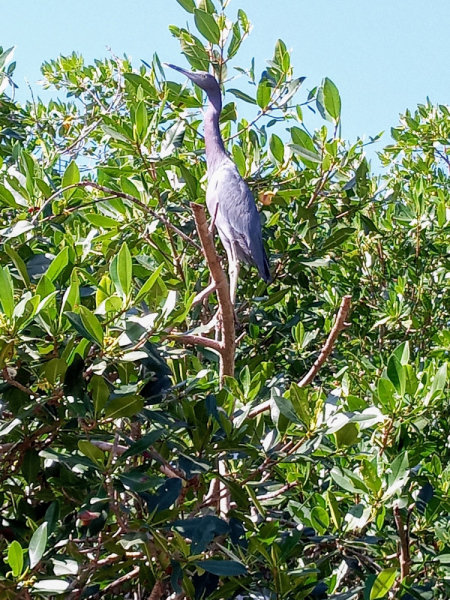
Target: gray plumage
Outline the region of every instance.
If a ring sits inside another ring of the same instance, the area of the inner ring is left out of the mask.
[[[219,128],[219,119],[222,107],[222,99],[219,84],[213,76],[205,72],[190,72],[174,65],[168,64],[168,66],[184,74],[208,94],[209,103],[204,120],[204,128],[208,177],[206,200],[209,211],[227,253],[230,267],[230,279],[231,295],[234,302],[240,261],[256,267],[262,279],[268,283],[271,279],[269,263],[263,244],[260,217],[252,194],[224,147]]]

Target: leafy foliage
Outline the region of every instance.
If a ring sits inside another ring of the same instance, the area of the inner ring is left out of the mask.
[[[213,69],[226,93],[221,127],[227,148],[258,200],[275,279],[268,288],[245,268],[238,289],[239,340],[235,375],[220,386],[216,353],[208,348],[183,346],[176,334],[200,331],[216,310],[214,295],[199,305],[193,299],[209,282],[209,274],[199,248],[189,202],[204,200],[206,179],[200,91],[166,79],[158,57],[137,69],[117,56],[88,66],[77,53],[42,65],[46,85],[65,93],[65,99],[20,107],[7,94],[14,68],[4,66],[11,52],[0,52],[1,97],[0,106],[0,371],[1,537],[0,598],[56,597],[77,598],[152,597],[304,599],[449,598],[450,534],[447,358],[450,351],[448,269],[450,208],[448,200],[450,112],[447,106],[421,105],[392,131],[394,142],[380,154],[385,174],[372,176],[361,139],[350,145],[340,135],[341,100],[336,85],[328,78],[298,101],[304,77],[294,77],[287,46],[280,40],[259,79],[253,68],[234,67],[248,83],[228,89],[229,67],[252,26],[242,9],[234,21],[210,0],[181,0],[192,30],[170,26],[192,68]],[[297,382],[317,359],[344,295],[352,295],[351,325],[341,334],[329,359],[310,386],[302,387]],[[228,518],[218,513],[213,482],[219,477],[232,497]],[[310,134],[303,111],[316,110],[328,122]],[[252,122],[237,116],[241,101],[252,106]],[[257,412],[265,401],[270,410]]]

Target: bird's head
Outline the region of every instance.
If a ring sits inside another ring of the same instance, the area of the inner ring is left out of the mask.
[[[192,72],[179,67],[172,64],[164,63],[167,66],[173,69],[178,71],[189,78],[194,83],[203,90],[209,95],[215,92],[220,92],[220,88],[218,83],[214,76],[206,72],[202,71]]]

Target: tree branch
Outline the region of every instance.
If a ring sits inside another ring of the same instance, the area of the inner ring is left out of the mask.
[[[398,504],[395,504],[393,508],[394,518],[397,530],[400,540],[400,566],[401,570],[400,581],[403,581],[409,575],[411,563],[409,544],[409,537],[407,527],[404,526],[402,518]]]
[[[162,582],[163,581],[157,581],[154,586],[148,598],[148,600],[159,600],[161,599],[164,592],[164,586]]]
[[[235,338],[234,309],[231,302],[228,282],[215,249],[213,238],[209,230],[204,207],[196,203],[191,202],[191,206],[196,224],[198,233],[202,246],[202,250],[209,268],[213,282],[216,287],[220,311],[222,318],[221,328],[222,338],[220,349],[220,377],[222,382],[225,375],[234,376]]]
[[[218,341],[213,339],[191,334],[171,334],[167,336],[167,340],[168,339],[180,342],[187,345],[199,345],[205,347],[211,348],[219,353],[221,353],[223,349],[222,343]]]
[[[310,384],[328,357],[330,355],[336,340],[340,332],[344,329],[347,316],[350,308],[351,300],[351,296],[344,296],[341,302],[340,308],[334,324],[326,341],[316,361],[308,372],[299,383],[299,387],[304,387]]]
[[[339,333],[346,327],[346,320],[350,309],[351,301],[351,296],[344,296],[341,303],[335,322],[325,343],[317,359],[311,368],[298,384],[299,387],[306,387],[314,378],[328,357],[331,353]],[[254,418],[260,414],[270,409],[273,403],[272,399],[265,402],[253,408],[248,414],[248,418]]]

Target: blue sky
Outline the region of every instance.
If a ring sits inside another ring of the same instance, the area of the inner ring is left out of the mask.
[[[450,4],[447,0],[319,0],[231,0],[227,13],[234,18],[239,7],[244,9],[255,27],[235,61],[235,65],[248,66],[253,55],[256,59],[256,68],[259,73],[264,67],[264,61],[272,56],[275,42],[280,37],[293,52],[292,57],[296,76],[306,76],[305,89],[312,88],[326,76],[332,79],[340,90],[343,108],[342,135],[352,141],[359,135],[375,135],[385,129],[381,145],[389,143],[389,128],[397,124],[399,114],[407,108],[413,109],[428,96],[433,102],[450,103],[450,83],[448,75]],[[179,55],[179,44],[167,29],[169,24],[184,25],[191,17],[173,0],[67,0],[0,0],[0,44],[5,48],[17,45],[15,57],[18,63],[15,80],[20,87],[18,98],[22,101],[29,96],[24,77],[43,98],[49,98],[35,84],[40,77],[39,66],[44,61],[75,50],[89,60],[107,55],[106,46],[111,47],[116,55],[127,53],[137,68],[141,59],[148,60],[156,50],[162,60],[187,65],[185,59]]]

